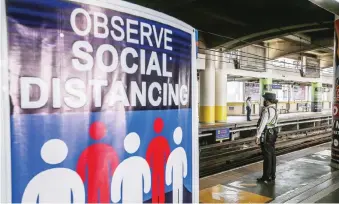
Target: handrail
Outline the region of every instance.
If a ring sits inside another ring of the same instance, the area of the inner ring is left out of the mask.
[[[295,125],[307,123],[311,123],[315,122],[326,121],[332,120],[332,116],[320,116],[319,119],[315,119],[313,118],[309,120],[306,119],[298,120],[295,122],[286,122],[280,123],[276,126],[281,127],[289,125]],[[257,127],[254,123],[253,125],[249,125],[249,127],[236,129],[230,129],[230,133],[232,133],[244,131],[257,129]],[[211,135],[207,133],[202,133],[198,135],[200,136],[198,137],[202,137],[209,136]],[[218,127],[219,130],[222,127]]]

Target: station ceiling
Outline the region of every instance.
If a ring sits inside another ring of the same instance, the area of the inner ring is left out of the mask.
[[[327,38],[333,38],[334,32],[333,27],[334,15],[323,9],[315,5],[308,0],[213,0],[129,0],[129,1],[173,16],[187,23],[200,30],[199,35],[203,36],[206,43],[207,48],[212,48],[218,46],[222,46],[228,49],[235,49],[253,43],[259,44],[267,40],[297,33],[302,33],[310,37],[311,39],[316,41]]]

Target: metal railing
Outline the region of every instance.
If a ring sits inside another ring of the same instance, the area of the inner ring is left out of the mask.
[[[316,122],[325,122],[329,125],[332,119],[332,116],[328,115],[330,116],[323,116],[307,119],[294,119],[289,121],[293,121],[294,122],[285,121],[279,122],[277,126],[281,128],[282,127],[286,126],[295,125],[299,126],[301,124],[309,123],[313,123],[314,127],[316,124]],[[246,127],[242,127],[238,128],[236,126],[232,127],[228,127],[230,129],[230,133],[237,133],[237,132],[253,130],[257,129],[257,128],[256,124],[251,124]],[[199,138],[202,137],[214,136],[212,135],[214,134],[213,131],[215,130],[207,130],[206,132],[202,132],[199,134]],[[221,127],[219,126],[214,129],[216,130],[221,129],[226,127]]]

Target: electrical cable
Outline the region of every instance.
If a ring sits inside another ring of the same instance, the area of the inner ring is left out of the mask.
[[[241,57],[245,57],[247,58],[260,60],[264,61],[264,59],[252,57],[245,56],[237,54],[229,54],[232,55]],[[285,69],[289,67],[283,66],[279,66],[275,64],[270,63],[266,61],[265,60],[265,64],[270,65],[272,65],[274,67],[278,67],[285,68],[284,71],[286,71]],[[205,48],[197,47],[200,49],[206,50],[208,51],[215,52],[219,53],[224,54],[224,52],[219,51]],[[222,56],[222,58],[227,59],[230,61],[221,61],[224,62],[230,63],[231,62],[230,60],[234,60],[234,59],[230,57],[226,58],[224,57],[226,56]],[[321,70],[321,68],[313,67],[315,68],[311,67],[308,66],[307,68],[309,69]],[[220,57],[220,55],[212,54],[208,54],[216,57]],[[289,64],[295,66],[295,64],[286,62],[283,63],[285,64]],[[252,62],[254,61],[250,61],[242,59],[240,62],[244,61],[248,62]],[[307,66],[300,65],[300,68],[306,68],[306,67]],[[283,62],[279,61],[276,60],[272,62],[276,62],[281,63]],[[266,66],[266,69],[270,69],[277,70],[279,69],[267,68]],[[217,61],[219,60],[215,60],[211,59],[213,61]],[[203,58],[198,58],[201,59],[205,59]],[[295,70],[299,70],[301,69],[297,69]],[[265,69],[264,66],[263,69]],[[281,70],[280,68],[279,70]]]

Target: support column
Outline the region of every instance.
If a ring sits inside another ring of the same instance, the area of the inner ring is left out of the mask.
[[[215,123],[215,71],[214,52],[210,51],[206,51],[206,65],[205,70],[201,72],[200,79],[200,107],[199,122],[202,123]]]
[[[264,92],[271,92],[272,90],[272,78],[263,78],[261,79],[260,80],[260,114],[261,112],[261,108],[263,105],[263,100],[262,96],[266,93]]]
[[[220,52],[218,53],[217,54],[218,58],[216,62],[215,81],[215,122],[226,123],[227,121],[227,80],[226,65],[223,55],[224,54]]]
[[[333,120],[332,129],[333,129],[332,133],[331,160],[331,166],[334,168],[339,169],[339,65],[339,48],[338,50],[339,42],[339,21],[338,16],[335,16],[335,35],[334,39],[335,43],[334,54],[334,62],[333,66],[334,70],[334,74],[333,95],[333,114],[332,112]]]
[[[266,92],[271,92],[272,90],[272,79],[270,78],[264,78],[260,79],[260,89],[261,93],[259,94],[264,95],[265,93]]]
[[[311,102],[311,112],[321,112],[322,110],[322,83],[316,82],[312,82],[311,92],[312,96],[311,97],[312,101]]]

